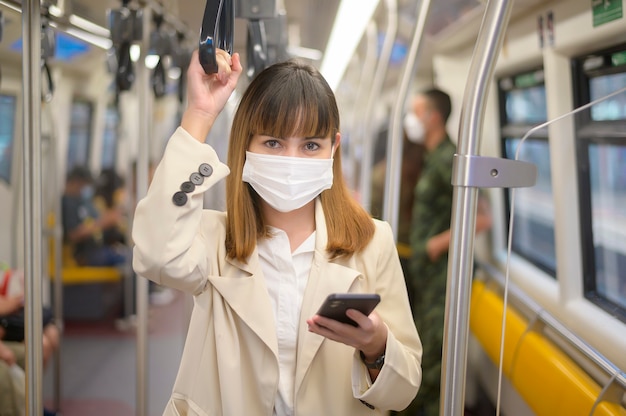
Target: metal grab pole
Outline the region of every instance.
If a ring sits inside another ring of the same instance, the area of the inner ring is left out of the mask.
[[[28,0],[23,2],[22,22],[23,54],[22,68],[23,86],[23,193],[24,207],[26,214],[24,219],[25,299],[26,382],[26,412],[28,416],[39,416],[43,414],[42,393],[43,356],[42,351],[43,334],[42,323],[42,270],[41,169],[41,42],[40,33],[41,29],[40,0]]]
[[[467,347],[469,331],[469,304],[473,271],[473,248],[478,190],[475,186],[460,186],[454,185],[451,225],[451,239],[449,251],[445,321],[444,327],[440,414],[448,416],[464,414],[464,390],[466,375]],[[457,155],[476,155],[479,149],[482,123],[484,116],[485,101],[492,78],[494,68],[511,12],[513,0],[493,0],[488,2],[487,7],[479,33],[468,76],[461,115]]]
[[[150,38],[150,31],[152,16],[152,9],[150,5],[145,5],[143,15],[143,29],[140,59],[137,65],[137,76],[139,100],[139,148],[137,168],[137,200],[145,195],[148,187],[149,151],[149,140],[152,117],[152,107],[150,83],[150,73],[145,64],[145,59],[148,53]],[[136,416],[144,416],[148,415],[148,291],[148,280],[136,275],[136,308],[137,318],[136,351],[137,361],[136,365],[137,379]]]
[[[61,274],[62,272],[62,255],[63,233],[61,216],[62,214],[62,201],[58,196],[63,190],[63,184],[58,180],[61,176],[61,170],[56,157],[57,153],[57,139],[54,132],[50,139],[49,159],[50,173],[52,183],[54,201],[52,205],[53,221],[50,235],[53,242],[53,251],[54,267],[53,276],[55,277],[52,288],[54,303],[54,312],[55,324],[63,334],[64,329],[63,322],[63,283]],[[61,352],[63,349],[63,338],[61,335],[58,342],[58,347],[55,351],[54,356],[54,402],[55,410],[59,410],[61,406],[61,400],[62,390],[61,386],[62,380],[61,373],[62,369]]]
[[[377,136],[373,134],[372,130],[373,124],[373,111],[375,103],[380,99],[380,92],[381,92],[396,36],[398,23],[397,4],[396,0],[385,0],[387,12],[387,26],[384,40],[376,68],[372,85],[369,91],[366,109],[363,118],[362,138],[363,142],[363,153],[361,162],[360,191],[362,204],[369,212],[371,209],[372,166],[375,141]]]
[[[403,146],[402,137],[402,117],[410,83],[415,73],[417,65],[417,58],[422,42],[427,16],[431,5],[431,0],[421,0],[418,7],[417,16],[417,21],[398,92],[396,102],[394,103],[387,144],[387,160],[386,171],[387,185],[385,189],[383,211],[383,218],[390,223],[395,240],[397,241],[399,211],[398,207],[399,203],[400,190],[402,151]]]
[[[365,141],[362,132],[361,126],[364,120],[359,111],[360,109],[359,105],[364,99],[367,93],[368,86],[371,84],[374,74],[374,62],[376,61],[377,49],[377,24],[371,19],[367,26],[364,34],[366,45],[366,50],[364,58],[355,101],[354,101],[348,122],[347,122],[349,134],[349,161],[351,168],[352,179],[351,186],[355,189],[362,189],[363,177],[362,169],[363,165],[358,150],[363,151],[365,145]],[[364,205],[364,199],[360,196],[361,204]],[[361,148],[357,149],[358,145]]]

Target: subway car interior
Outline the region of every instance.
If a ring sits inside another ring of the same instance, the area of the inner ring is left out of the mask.
[[[18,414],[32,416],[50,412],[65,416],[153,416],[162,414],[176,378],[193,302],[192,295],[160,286],[132,273],[132,225],[135,204],[144,196],[170,137],[179,125],[186,102],[186,72],[196,48],[204,66],[215,65],[215,47],[240,54],[244,72],[232,97],[205,141],[226,161],[231,121],[243,91],[259,72],[276,62],[294,58],[318,68],[336,95],[341,118],[341,147],[344,177],[357,201],[373,215],[391,224],[400,258],[411,258],[411,247],[397,239],[407,225],[400,206],[404,167],[407,151],[403,121],[417,92],[436,87],[448,93],[453,106],[446,128],[456,147],[452,174],[453,196],[447,276],[440,415],[626,416],[626,19],[623,0],[35,0],[0,0],[0,298],[23,291],[25,363],[10,377],[23,389],[16,389]],[[113,238],[124,257],[115,265],[85,265],[77,261],[63,235],[62,199],[76,175],[104,188],[101,204],[118,204],[120,226]],[[225,210],[225,187],[219,184],[204,195],[205,209]],[[479,201],[486,202],[492,225],[485,232],[474,234]],[[58,328],[54,349],[46,350],[47,325]],[[383,188],[374,187],[376,167],[385,161]]]

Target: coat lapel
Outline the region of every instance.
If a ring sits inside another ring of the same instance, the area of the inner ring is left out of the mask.
[[[296,394],[314,357],[325,338],[309,332],[306,320],[315,314],[327,296],[332,293],[348,293],[353,284],[361,275],[359,271],[333,262],[329,259],[326,249],[328,239],[325,219],[320,201],[316,199],[316,236],[314,257],[303,299],[301,311],[298,338],[295,389]],[[247,264],[228,258],[219,276],[209,276],[210,282],[234,311],[271,350],[278,358],[278,346],[274,319],[271,302],[259,263],[258,252],[255,248]],[[232,267],[239,270],[225,270]]]
[[[270,349],[278,357],[278,349],[275,325],[271,302],[259,263],[257,250],[255,249],[247,264],[228,258],[224,268],[234,267],[240,270],[238,272],[234,271],[223,270],[220,276],[209,276],[210,282],[234,311]],[[236,277],[223,277],[225,276],[238,276]]]
[[[327,241],[327,232],[325,220],[321,203],[317,199],[316,204],[316,237],[314,258],[304,295],[300,318],[298,340],[297,363],[295,378],[295,390],[296,394],[311,363],[322,342],[331,342],[316,334],[309,332],[306,320],[314,315],[330,293],[344,293],[349,291],[354,281],[361,275],[360,271],[335,263],[331,262],[326,251]]]

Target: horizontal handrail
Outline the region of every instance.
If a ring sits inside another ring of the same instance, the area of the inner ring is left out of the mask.
[[[622,388],[626,389],[626,373],[618,367],[596,349],[590,345],[574,333],[515,285],[509,282],[508,287],[510,297],[512,301],[518,303],[529,310],[533,314],[535,319],[543,324],[552,330],[608,375],[615,383],[619,384]],[[499,284],[502,289],[504,285],[505,278],[503,273],[494,266],[486,263],[477,261],[476,265],[485,272],[488,277]]]

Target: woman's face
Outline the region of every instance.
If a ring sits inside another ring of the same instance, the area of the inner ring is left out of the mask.
[[[254,135],[251,140],[249,146],[248,151],[255,153],[270,155],[309,158],[330,159],[333,155],[333,150],[338,144],[341,136],[337,132],[334,144],[332,142],[330,136],[326,137],[297,137],[279,138],[263,135]]]

